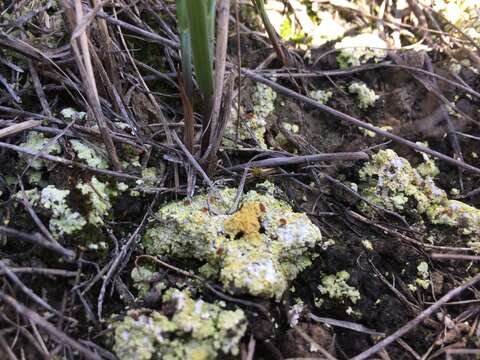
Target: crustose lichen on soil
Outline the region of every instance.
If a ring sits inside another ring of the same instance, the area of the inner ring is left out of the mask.
[[[204,274],[217,278],[223,285],[225,290],[233,294],[249,294],[263,297],[279,299],[288,287],[288,283],[310,264],[314,256],[314,247],[323,243],[320,231],[305,214],[294,212],[288,204],[274,197],[272,185],[267,185],[270,189],[266,194],[252,190],[243,195],[239,209],[231,215],[226,214],[233,203],[236,193],[236,189],[228,188],[219,191],[218,196],[198,195],[189,200],[173,202],[165,205],[157,213],[143,239],[146,252],[152,255],[160,255],[183,259],[196,259],[206,264],[198,270]]]

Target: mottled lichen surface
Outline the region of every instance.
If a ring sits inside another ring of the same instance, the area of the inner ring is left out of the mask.
[[[173,309],[173,314],[166,315],[159,311],[139,310],[130,311],[122,321],[113,323],[114,335],[114,350],[119,360],[147,360],[151,359],[174,360],[204,360],[215,359],[227,355],[239,355],[239,343],[246,330],[247,322],[243,311],[239,309],[227,310],[223,302],[209,303],[199,299],[194,299],[189,291],[170,288],[163,293],[162,303]]]
[[[468,236],[469,241],[478,241],[480,237],[480,210],[460,201],[449,199],[445,191],[436,186],[433,179],[429,174],[434,174],[438,172],[431,169],[431,164],[427,167],[431,170],[426,172],[426,167],[421,165],[417,168],[412,167],[406,159],[399,156],[391,149],[379,151],[359,172],[361,182],[359,188],[363,196],[373,203],[394,211],[406,214],[419,214],[435,225],[443,225],[455,228],[459,234]],[[367,206],[363,202],[362,207],[365,211],[369,211]]]
[[[360,292],[354,287],[348,284],[347,282],[350,278],[350,274],[346,271],[343,270],[335,274],[323,276],[321,280],[321,285],[318,286],[318,289],[322,295],[331,298],[329,299],[340,301],[340,302],[349,301],[355,304],[360,298]]]
[[[237,111],[236,106],[232,108],[231,122],[226,127],[225,135],[230,139],[237,139],[243,141],[252,142],[256,145],[262,148],[267,148],[265,137],[267,123],[267,119],[273,112],[275,108],[274,103],[277,95],[270,87],[259,83],[256,86],[251,98],[251,104],[247,104],[252,107],[248,109],[241,106],[240,111],[240,123],[237,122]],[[228,145],[232,142],[226,139],[223,141]]]
[[[88,224],[95,226],[103,225],[112,207],[112,199],[116,198],[123,188],[122,183],[112,184],[98,180],[94,175],[88,182],[79,181],[76,187],[80,192],[82,196],[82,202],[88,208],[88,212],[83,214],[73,209],[74,204],[71,199],[71,195],[72,191],[68,189],[60,189],[52,185],[41,188],[37,187],[25,191],[25,197],[34,208],[46,213],[50,216],[48,226],[54,237],[58,239],[64,235],[71,235],[79,232]],[[20,192],[15,195],[15,199],[19,200],[24,199],[24,193]]]
[[[20,144],[20,146],[32,151],[38,152],[42,152],[44,154],[56,155],[60,153],[61,149],[60,145],[56,142],[47,137],[42,133],[34,131],[28,132],[27,138],[25,142]],[[47,163],[46,161],[41,159],[28,157],[21,155],[21,158],[25,160],[29,164],[31,168],[37,170],[41,170]]]
[[[145,235],[143,241],[147,253],[154,255],[165,255],[175,258],[196,259],[206,263],[199,271],[218,278],[224,286],[225,290],[233,294],[248,294],[279,299],[288,286],[288,282],[293,279],[310,264],[313,257],[313,248],[321,242],[321,234],[319,230],[305,214],[294,212],[286,202],[276,199],[271,192],[263,193],[252,190],[243,195],[237,211],[227,216],[236,194],[236,189],[228,188],[220,191],[215,195],[199,195],[190,200],[169,203],[161,208],[157,213]]]
[[[361,109],[366,109],[374,105],[376,101],[379,97],[374,90],[370,89],[366,84],[359,82],[354,82],[348,86],[348,91],[351,93],[356,95],[358,102],[358,107]]]

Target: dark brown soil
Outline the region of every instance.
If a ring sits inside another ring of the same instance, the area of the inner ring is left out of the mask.
[[[145,166],[162,169],[159,182],[139,192],[118,197],[101,227],[86,226],[80,234],[62,236],[60,246],[74,253],[74,258],[63,257],[51,247],[31,242],[44,234],[51,214],[22,204],[14,194],[36,187],[24,172],[26,159],[6,146],[22,144],[31,128],[1,138],[0,153],[0,260],[5,268],[18,270],[15,277],[0,268],[0,359],[90,358],[73,347],[69,339],[104,359],[114,359],[112,331],[108,321],[123,317],[128,309],[147,307],[169,313],[169,304],[161,304],[161,294],[153,291],[139,298],[129,275],[143,250],[139,243],[147,219],[165,202],[186,197],[196,176],[196,193],[206,190],[202,177],[195,173],[184,151],[167,137],[153,98],[164,111],[168,129],[183,137],[183,110],[177,84],[178,49],[159,44],[158,36],[170,38],[175,31],[172,1],[124,1],[115,8],[120,20],[128,24],[119,32],[111,5],[104,5],[112,48],[102,36],[100,19],[94,16],[88,32],[102,109],[112,129],[120,159],[129,162],[122,172],[139,178]],[[266,179],[276,183],[283,191],[282,195],[296,210],[306,212],[332,243],[327,249],[316,249],[318,255],[311,266],[300,274],[280,303],[247,296],[227,302],[243,308],[250,324],[242,345],[242,359],[247,359],[249,338],[255,341],[254,359],[323,358],[316,345],[338,359],[348,359],[364,351],[409,322],[451,290],[478,273],[478,258],[463,260],[434,259],[434,253],[477,255],[449,228],[429,225],[416,214],[403,214],[408,226],[394,214],[382,213],[377,218],[362,213],[358,205],[361,200],[351,189],[351,183],[357,183],[361,160],[251,170],[245,180],[246,190]],[[431,61],[433,73],[473,89],[480,89],[479,65],[464,66],[456,77],[450,71],[450,58],[464,59],[467,51],[456,42],[452,49],[427,37],[432,51],[395,51],[373,70],[356,69],[342,74],[292,81],[284,76],[275,81],[302,94],[311,89],[328,89],[334,93],[327,105],[378,127],[390,127],[391,133],[415,142],[426,142],[430,148],[459,160],[458,147],[465,162],[479,168],[480,99],[447,82],[394,66],[400,64],[426,69]],[[74,163],[67,165],[49,160],[41,172],[42,184],[70,190],[69,207],[86,216],[92,209],[75,185],[94,176],[106,182],[124,181],[133,188],[137,180],[121,178],[121,173],[100,174],[75,164],[79,160],[65,139],[77,138],[99,145],[103,142],[95,122],[79,121],[72,126],[59,114],[66,106],[84,110],[93,119],[87,84],[81,76],[70,41],[72,28],[65,25],[61,32],[49,27],[49,18],[67,11],[48,3],[46,10],[34,0],[19,1],[32,7],[26,13],[11,0],[0,5],[0,130],[32,119],[43,120],[33,128],[49,136],[59,135],[63,158]],[[268,118],[266,140],[271,148],[286,155],[364,151],[371,155],[381,149],[391,148],[415,165],[422,161],[421,153],[378,136],[370,137],[358,128],[293,99],[278,94],[274,113]],[[480,349],[478,286],[465,291],[377,355],[381,359],[442,359],[449,349]],[[434,181],[447,192],[458,189],[458,197],[472,206],[480,207],[480,188],[479,176],[437,160],[440,173]],[[246,140],[242,149],[220,147],[216,170],[208,174],[211,180],[221,185],[241,183],[243,172],[231,172],[227,167],[247,162],[257,154],[272,155]],[[246,18],[242,10],[242,67],[254,69],[272,54],[267,38],[261,35],[258,21]],[[323,277],[343,271],[350,273],[348,284],[359,291],[359,301],[332,299],[319,293]],[[290,71],[339,70],[331,42],[313,51],[314,57],[323,59],[314,65],[300,60],[305,54],[301,47],[286,44],[298,61]],[[372,108],[360,109],[357,99],[345,90],[352,81],[363,81],[380,96]],[[428,262],[431,287],[413,291],[419,262]],[[330,6],[356,25],[354,32],[371,20],[350,9]],[[156,279],[174,284],[189,278],[171,269],[157,268]],[[229,47],[230,74],[233,78],[237,61],[236,26],[232,26]],[[242,78],[242,104],[248,110],[254,81]],[[439,95],[457,107],[449,112],[454,133],[440,111]],[[289,309],[300,300],[305,305],[296,326],[289,324]],[[18,310],[20,306],[40,314],[61,336],[32,320],[32,314]],[[186,271],[201,264],[171,260],[173,266]],[[199,291],[206,300],[218,300],[217,293],[200,286]],[[284,72],[278,58],[264,64],[268,70]],[[35,294],[65,317],[49,312],[35,300]],[[280,127],[286,123],[299,125],[299,133],[288,133]],[[204,166],[197,150],[200,134],[198,120],[194,157]],[[281,132],[288,141],[281,145],[275,140]],[[202,111],[194,100],[197,121]],[[105,242],[105,248],[95,249],[90,245]],[[410,25],[411,10],[402,19]],[[99,319],[100,299],[103,295],[102,318]],[[423,33],[415,27],[411,30],[420,38]],[[475,359],[478,353],[457,358]],[[437,240],[433,246],[428,238],[433,234]],[[42,90],[34,82],[36,71]],[[472,59],[479,56],[477,51],[470,50]],[[141,166],[131,165],[137,156]],[[116,121],[128,126],[114,128]],[[55,47],[44,39],[55,39]],[[140,72],[131,64],[134,58]]]

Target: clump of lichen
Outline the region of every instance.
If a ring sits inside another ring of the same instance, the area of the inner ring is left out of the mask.
[[[366,109],[374,105],[379,96],[375,94],[375,91],[369,88],[366,84],[358,82],[353,82],[348,88],[349,92],[356,95],[358,100],[358,107],[361,109]]]
[[[35,188],[25,191],[25,195],[31,204],[50,216],[48,224],[50,230],[55,238],[76,233],[81,230],[88,224],[96,226],[104,224],[104,220],[108,215],[112,207],[111,200],[118,196],[119,192],[125,189],[124,184],[120,183],[114,185],[102,182],[94,176],[87,182],[78,182],[77,188],[83,196],[83,201],[89,209],[86,214],[82,214],[78,211],[72,209],[70,200],[71,190],[57,188],[53,185],[49,185],[43,188]],[[24,195],[20,192],[15,195],[15,199],[22,199]]]
[[[319,89],[321,90],[317,90],[311,91],[309,92],[309,96],[322,104],[326,104],[331,98],[333,96],[333,92],[330,90],[323,90]]]
[[[67,198],[70,193],[70,190],[57,189],[54,185],[48,185],[40,191],[38,188],[36,188],[25,191],[25,196],[32,206],[37,206],[49,212],[51,216],[49,223],[49,228],[53,236],[57,238],[65,234],[69,235],[81,229],[86,225],[86,221],[80,213],[72,210],[68,205]],[[22,193],[17,193],[15,197],[18,199],[22,199]]]
[[[274,139],[277,144],[284,149],[292,152],[293,153],[297,153],[297,148],[292,145],[289,139],[287,134],[294,135],[300,133],[300,128],[298,124],[287,122],[281,122],[279,125],[281,128],[277,134]]]
[[[93,176],[89,182],[79,182],[76,187],[84,196],[90,208],[90,210],[87,217],[90,224],[97,226],[104,224],[104,219],[108,214],[112,207],[111,199],[118,196],[118,187],[112,187],[110,184],[102,182]],[[125,189],[121,185],[119,189]]]
[[[60,190],[51,185],[50,185],[42,189],[40,197],[40,204],[46,209],[50,209],[52,213],[52,217],[49,223],[49,227],[53,234],[59,236],[65,234],[71,234],[81,229],[86,223],[85,219],[77,212],[68,207],[66,199],[70,192],[69,190]]]
[[[351,301],[354,305],[360,298],[360,294],[358,290],[352,286],[350,286],[347,282],[350,278],[350,274],[346,271],[340,271],[335,274],[323,276],[321,280],[321,285],[318,286],[318,289],[322,295],[326,295],[333,300],[337,300],[343,302],[347,300]]]
[[[252,107],[249,111],[241,106],[240,113],[240,123],[237,123],[237,109],[233,106],[231,119],[236,119],[227,125],[225,134],[230,140],[234,139],[238,136],[239,140],[253,142],[261,148],[267,148],[265,137],[267,121],[267,117],[274,112],[274,104],[277,94],[269,87],[260,83],[256,85],[255,90],[251,96],[251,104],[247,105]],[[227,144],[231,143],[227,139]]]
[[[86,112],[78,111],[73,108],[68,107],[70,108],[65,108],[60,111],[60,113],[63,117],[64,119],[69,120],[81,121],[86,119],[87,118],[87,114]]]
[[[30,131],[27,136],[26,142],[20,144],[20,146],[36,152],[41,152],[44,154],[55,155],[61,153],[61,147],[57,142],[53,142],[52,139],[48,138],[42,133],[34,131]],[[46,164],[45,160],[39,159],[33,159],[26,157],[22,157],[30,166],[32,168],[36,170],[41,170]]]
[[[154,255],[167,255],[175,258],[196,259],[206,263],[199,271],[217,277],[229,293],[236,294],[248,293],[255,296],[274,297],[278,300],[287,288],[289,282],[311,263],[313,254],[308,251],[321,242],[320,231],[305,214],[293,212],[291,207],[283,201],[276,199],[271,192],[263,193],[251,190],[242,197],[238,211],[230,215],[226,215],[234,201],[236,190],[228,188],[218,192],[217,196],[199,195],[188,201],[173,202],[162,207],[156,214],[157,221],[146,231],[143,241],[147,253]]]
[[[430,285],[430,275],[429,270],[428,263],[421,261],[417,267],[417,273],[418,277],[416,278],[414,283],[408,285],[408,286],[411,291],[415,291],[417,290],[417,286],[419,286],[423,289],[428,289]]]
[[[477,241],[480,237],[480,210],[460,201],[449,199],[445,191],[437,187],[429,174],[437,174],[436,170],[431,170],[432,164],[428,165],[429,171],[422,167],[420,171],[413,167],[406,159],[399,156],[392,150],[388,149],[379,151],[370,161],[366,163],[359,173],[361,181],[360,188],[362,196],[374,203],[390,210],[424,216],[431,223],[437,225],[443,225],[456,228],[461,235],[468,235],[470,241]],[[360,205],[365,211],[369,211],[367,206],[364,204]]]
[[[163,304],[170,304],[169,308],[173,308],[173,314],[165,315],[157,311],[138,310],[130,311],[122,321],[113,324],[115,342],[114,351],[120,360],[147,360],[151,359],[180,360],[186,359],[197,360],[216,359],[223,355],[239,355],[239,343],[246,330],[247,324],[245,316],[242,310],[226,310],[224,302],[209,303],[199,299],[195,300],[189,291],[170,288],[163,295],[162,300]]]
[[[337,61],[341,69],[348,68],[354,66],[358,66],[372,60],[376,62],[383,60],[387,54],[386,49],[388,48],[387,43],[383,40],[375,33],[365,33],[354,36],[349,36],[345,37],[335,45],[335,49],[339,50],[337,57]]]
[[[107,160],[103,157],[95,150],[92,147],[85,144],[82,141],[74,139],[69,141],[78,158],[83,161],[89,166],[104,169],[108,169],[108,164]]]

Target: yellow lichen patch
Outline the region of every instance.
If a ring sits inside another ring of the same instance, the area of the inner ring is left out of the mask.
[[[261,207],[259,202],[248,202],[237,212],[229,219],[225,223],[225,231],[233,237],[242,237],[248,241],[257,242],[261,242],[260,229],[261,227],[259,217],[261,214]]]
[[[231,214],[229,210],[235,201],[237,189],[227,188],[219,191],[216,204],[209,195],[197,195],[187,202],[181,200],[164,205],[158,212],[145,234],[143,244],[147,253],[153,255],[169,256],[175,258],[200,260],[207,263],[198,270],[205,276],[219,279],[226,291],[235,295],[247,294],[280,300],[290,281],[312,263],[314,245],[321,244],[321,232],[304,213],[295,213],[287,203],[274,197],[274,193],[280,191],[271,184],[265,182],[257,185],[263,192],[252,190],[240,197],[239,210]]]

